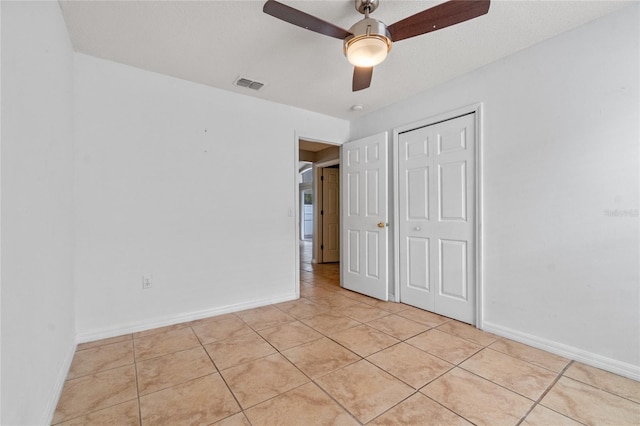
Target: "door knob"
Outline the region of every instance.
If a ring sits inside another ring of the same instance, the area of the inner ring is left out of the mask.
[[[383,222],[379,222],[377,226],[380,228],[384,228],[385,227],[385,223]]]
[[[421,227],[417,226],[413,229],[416,231],[420,231],[421,229]]]

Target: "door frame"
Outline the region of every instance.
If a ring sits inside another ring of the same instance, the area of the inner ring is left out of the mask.
[[[482,329],[483,321],[483,270],[482,257],[483,251],[482,226],[483,222],[482,213],[483,194],[482,145],[483,137],[482,114],[483,103],[476,103],[429,117],[418,121],[394,128],[392,134],[392,151],[393,159],[392,163],[393,189],[392,205],[393,211],[393,217],[392,221],[394,231],[392,240],[393,248],[393,257],[394,299],[396,303],[400,301],[400,264],[399,251],[400,247],[399,222],[399,135],[410,130],[435,124],[455,118],[459,116],[474,113],[476,130],[475,135],[475,198],[474,202],[475,216],[474,223],[475,263],[476,267],[475,276],[476,303],[475,310],[475,327]]]

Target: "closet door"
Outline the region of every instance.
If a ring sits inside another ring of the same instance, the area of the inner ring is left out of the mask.
[[[475,157],[474,147],[475,137],[475,114],[470,114],[402,133],[398,136],[399,204],[399,232],[400,244],[399,257],[401,302],[469,323],[475,322]]]

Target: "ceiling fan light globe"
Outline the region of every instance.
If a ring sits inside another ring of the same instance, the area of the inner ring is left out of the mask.
[[[372,67],[379,64],[384,61],[387,56],[390,46],[390,44],[382,36],[364,36],[366,37],[355,38],[349,41],[346,50],[346,55],[349,62],[357,67]]]

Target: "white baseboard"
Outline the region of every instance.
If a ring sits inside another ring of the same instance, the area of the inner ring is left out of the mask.
[[[43,414],[42,419],[44,419],[43,423],[48,425],[52,424],[53,419],[66,379],[69,370],[76,350],[77,345],[74,342],[67,351],[67,354],[60,367],[58,370],[58,376],[55,383],[56,383],[55,387],[52,389],[51,396]]]
[[[485,331],[552,353],[598,368],[638,381],[640,381],[640,366],[633,365],[564,344],[556,342],[486,321],[483,321],[482,328]]]
[[[161,317],[157,317],[152,319],[88,330],[78,332],[76,338],[77,343],[81,343],[128,334],[181,323],[223,314],[230,313],[287,301],[294,300],[298,298],[294,292],[274,297],[249,301],[236,304],[228,305],[202,310]]]

